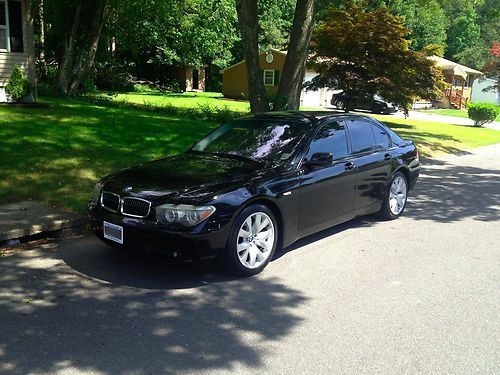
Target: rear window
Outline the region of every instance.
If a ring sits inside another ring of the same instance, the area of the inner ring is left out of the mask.
[[[376,126],[380,126],[381,128],[385,130],[390,137],[394,146],[404,146],[406,143],[403,139],[390,128],[379,122],[375,120],[371,120]]]

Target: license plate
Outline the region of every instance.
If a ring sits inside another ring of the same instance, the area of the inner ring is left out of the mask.
[[[103,224],[103,230],[104,238],[111,240],[118,243],[123,244],[123,227],[118,225],[117,225],[104,221]]]

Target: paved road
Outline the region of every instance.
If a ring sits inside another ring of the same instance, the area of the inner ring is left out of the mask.
[[[265,373],[282,374],[443,374],[500,374],[500,246],[500,146],[481,149],[470,155],[427,162],[424,174],[404,216],[396,221],[382,223],[371,217],[356,220],[308,238],[280,253],[263,274],[253,278],[237,280],[209,270],[199,271],[186,267],[170,267],[162,258],[146,258],[114,252],[88,235],[80,239],[45,245],[41,248],[0,258],[0,374],[153,374],[176,373],[213,374]]]

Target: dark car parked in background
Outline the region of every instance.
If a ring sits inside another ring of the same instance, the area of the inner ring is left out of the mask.
[[[241,118],[220,126],[183,154],[154,161],[120,171],[98,181],[89,204],[90,223],[96,235],[110,245],[167,253],[176,258],[188,260],[216,257],[232,272],[242,275],[257,274],[268,264],[277,248],[287,246],[302,237],[362,215],[378,212],[385,218],[394,219],[400,216],[406,205],[408,193],[416,183],[420,167],[418,153],[413,143],[402,139],[390,129],[372,118],[348,114],[284,112],[260,114]]]
[[[360,98],[353,102],[346,93],[340,91],[340,93],[332,95],[331,104],[337,108],[341,110],[352,109],[357,109],[368,110],[374,113],[381,113],[388,114],[397,112],[400,109],[395,105],[386,101],[381,97],[377,95],[364,95]]]

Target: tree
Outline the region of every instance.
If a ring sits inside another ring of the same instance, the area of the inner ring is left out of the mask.
[[[483,69],[485,73],[485,77],[493,79],[495,83],[487,88],[483,89],[483,91],[491,91],[489,90],[500,92],[500,42],[495,42],[488,51],[490,57],[490,61],[485,65]]]
[[[295,9],[288,51],[273,107],[274,110],[291,109],[298,109],[306,63],[308,57],[309,45],[313,27],[316,7],[316,0],[298,0]],[[250,106],[252,112],[257,112],[269,110],[269,106],[260,68],[259,60],[257,2],[253,0],[236,0],[239,25],[247,69]]]
[[[392,14],[403,17],[404,26],[410,30],[409,38],[411,41],[410,48],[414,50],[420,50],[428,44],[446,45],[446,30],[448,22],[446,15],[441,7],[440,0],[319,0],[318,7],[318,13],[322,16],[330,7],[334,7],[344,9],[349,9],[352,4],[356,4],[366,11],[371,11],[382,8],[388,8]]]
[[[269,105],[265,89],[260,67],[259,59],[257,3],[255,0],[236,0],[236,6],[237,10],[239,27],[242,41],[247,70],[249,99],[251,112],[264,112],[269,110]]]
[[[297,0],[297,1],[287,54],[273,107],[273,110],[299,110],[300,97],[309,51],[309,47],[314,24],[314,19],[316,11],[316,0]]]
[[[95,0],[91,1],[81,0],[77,1],[63,0],[52,2],[53,10],[58,15],[53,19],[57,22],[56,29],[60,31],[63,38],[61,42],[63,48],[58,60],[57,87],[59,93],[65,96],[74,95],[82,81],[89,73],[93,65],[102,29],[105,21],[107,10],[107,0]]]
[[[352,5],[349,9],[343,10],[330,8],[314,32],[311,44],[312,54],[311,67],[320,74],[312,80],[309,89],[325,87],[342,90],[348,94],[354,103],[362,96],[368,94],[379,94],[388,100],[402,106],[407,107],[415,97],[434,99],[440,92],[441,82],[441,73],[427,57],[425,53],[409,49],[410,42],[407,38],[410,31],[403,26],[401,17],[393,16],[387,8],[380,8],[373,11],[364,11],[360,6]]]
[[[258,0],[258,7],[259,39],[259,44],[260,50],[267,50],[271,48],[280,49],[285,48],[288,42],[290,30],[292,26],[296,0]]]
[[[410,48],[414,50],[421,50],[426,46],[431,44],[436,45],[446,45],[446,34],[447,18],[438,1],[439,0],[406,0],[404,1],[394,1],[391,7],[391,13],[404,17],[404,26],[412,31],[408,36],[411,41]]]

